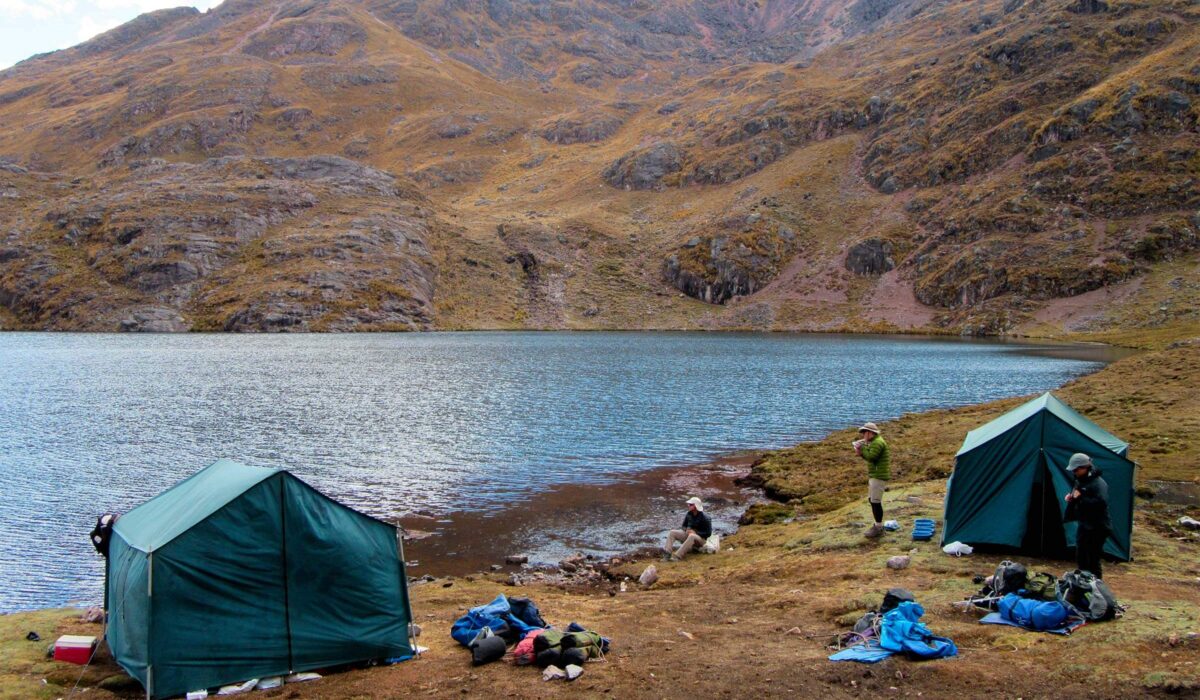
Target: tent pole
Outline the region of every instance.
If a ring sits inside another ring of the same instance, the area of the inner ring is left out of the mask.
[[[1040,467],[1043,486],[1040,495],[1040,502],[1038,505],[1041,515],[1040,519],[1039,548],[1039,556],[1045,556],[1046,505],[1046,489],[1054,487],[1052,478],[1047,482],[1048,470],[1048,463],[1043,446],[1040,450],[1041,459],[1039,467]]]
[[[153,612],[154,608],[153,601],[153,549],[147,553],[148,584],[147,596],[149,605],[149,609],[147,636],[147,658],[151,663],[147,663],[147,672],[146,695],[147,700],[152,700],[153,696],[153,667],[152,663],[153,653]]]
[[[406,570],[407,566],[404,550],[402,527],[396,527],[396,536],[400,565],[400,576],[402,588],[403,600],[408,621],[406,628],[406,634],[411,648],[415,657],[417,648],[416,639],[412,634],[414,622],[408,588],[408,583]]]
[[[281,544],[282,556],[284,603],[285,628],[287,640],[289,674],[294,673],[294,661],[292,643],[292,633],[290,625],[289,573],[287,553],[286,496],[284,478],[279,478]]]

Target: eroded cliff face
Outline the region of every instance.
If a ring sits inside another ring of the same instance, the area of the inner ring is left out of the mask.
[[[427,244],[429,229],[427,202],[410,183],[341,157],[293,158],[224,157],[195,164],[173,164],[158,160],[135,161],[100,182],[79,178],[69,181],[7,170],[2,175],[8,202],[23,207],[3,240],[0,302],[33,327],[60,329],[151,331],[220,330],[354,330],[360,328],[424,329],[430,327],[436,273]]]
[[[232,0],[205,14],[187,8],[154,12],[71,49],[37,57],[0,74],[0,327],[126,330],[317,330],[554,327],[912,329],[998,333],[1043,319],[1059,300],[1119,288],[1124,311],[1085,313],[1087,327],[1137,323],[1138,309],[1167,306],[1144,323],[1200,320],[1200,298],[1172,279],[1195,269],[1200,235],[1200,12],[1194,4],[999,0],[973,5],[798,0],[623,2]]]

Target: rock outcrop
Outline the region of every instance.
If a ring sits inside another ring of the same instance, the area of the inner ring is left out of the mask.
[[[750,295],[766,286],[779,272],[782,266],[799,248],[798,236],[790,227],[766,219],[755,211],[747,215],[730,217],[719,222],[714,229],[692,237],[663,261],[663,273],[668,282],[687,295],[711,304],[723,304],[735,297]]]
[[[683,169],[683,154],[677,146],[669,142],[660,142],[649,147],[626,154],[610,165],[603,173],[604,179],[613,186],[626,189],[656,189],[666,185],[668,176],[678,173]]]
[[[896,263],[893,257],[894,253],[894,246],[892,242],[885,239],[869,238],[852,245],[847,252],[845,263],[846,269],[855,274],[863,276],[879,276],[895,268]]]
[[[412,185],[391,175],[335,155],[304,158],[219,158],[192,165],[139,160],[101,189],[53,181],[30,183],[35,189],[63,188],[61,195],[46,198],[34,214],[0,215],[0,229],[12,231],[1,248],[0,303],[28,327],[167,332],[195,329],[234,330],[283,330],[420,329],[431,324],[436,272],[426,241],[432,225],[425,201]],[[323,201],[340,202],[336,210],[319,211]]]

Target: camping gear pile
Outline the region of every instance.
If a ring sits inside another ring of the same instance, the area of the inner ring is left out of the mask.
[[[106,569],[107,642],[116,661],[146,688],[146,698],[172,697],[254,679],[290,677],[303,672],[356,663],[400,660],[413,656],[407,578],[396,527],[339,504],[286,471],[220,460],[115,520],[108,542]]]
[[[543,680],[573,680],[582,674],[584,665],[588,660],[603,659],[609,648],[611,641],[573,621],[561,632],[545,622],[535,602],[526,598],[508,598],[501,593],[491,602],[471,609],[454,623],[451,630],[451,637],[472,651],[472,664],[478,666],[503,659],[512,645],[510,658],[516,665],[534,665],[543,670]]]
[[[986,609],[990,613],[979,621],[983,624],[999,624],[1019,627],[1027,630],[1067,635],[1086,623],[1103,621],[1119,617],[1124,611],[1107,585],[1089,572],[1077,570],[1065,573],[1061,579],[1047,573],[1030,573],[1022,564],[1007,560],[1000,563],[993,575],[984,580],[984,586],[980,591],[963,602],[965,606]]]
[[[1077,523],[1065,521],[1067,505],[1064,496],[1072,491],[1073,477],[1068,468],[1072,454],[1086,452],[1107,483],[1112,530],[1104,546],[1104,553],[1119,561],[1130,561],[1133,513],[1135,464],[1126,457],[1129,445],[1070,408],[1049,392],[968,433],[956,456],[954,469],[948,483],[942,539],[942,545],[960,542],[975,546],[986,545],[1009,547],[1025,555],[1065,559],[1076,544]]]
[[[902,588],[893,588],[886,593],[878,611],[869,612],[857,621],[851,633],[844,640],[848,646],[829,657],[830,661],[854,661],[864,663],[877,663],[899,652],[912,660],[926,660],[952,657],[957,655],[957,648],[953,641],[947,638],[934,635],[920,619],[924,614],[924,608],[916,601],[912,593]]]

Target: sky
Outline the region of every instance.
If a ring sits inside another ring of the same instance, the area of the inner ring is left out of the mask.
[[[169,7],[192,6],[203,11],[219,5],[221,0],[0,0],[0,70],[36,54],[73,46],[132,19],[145,12]]]

